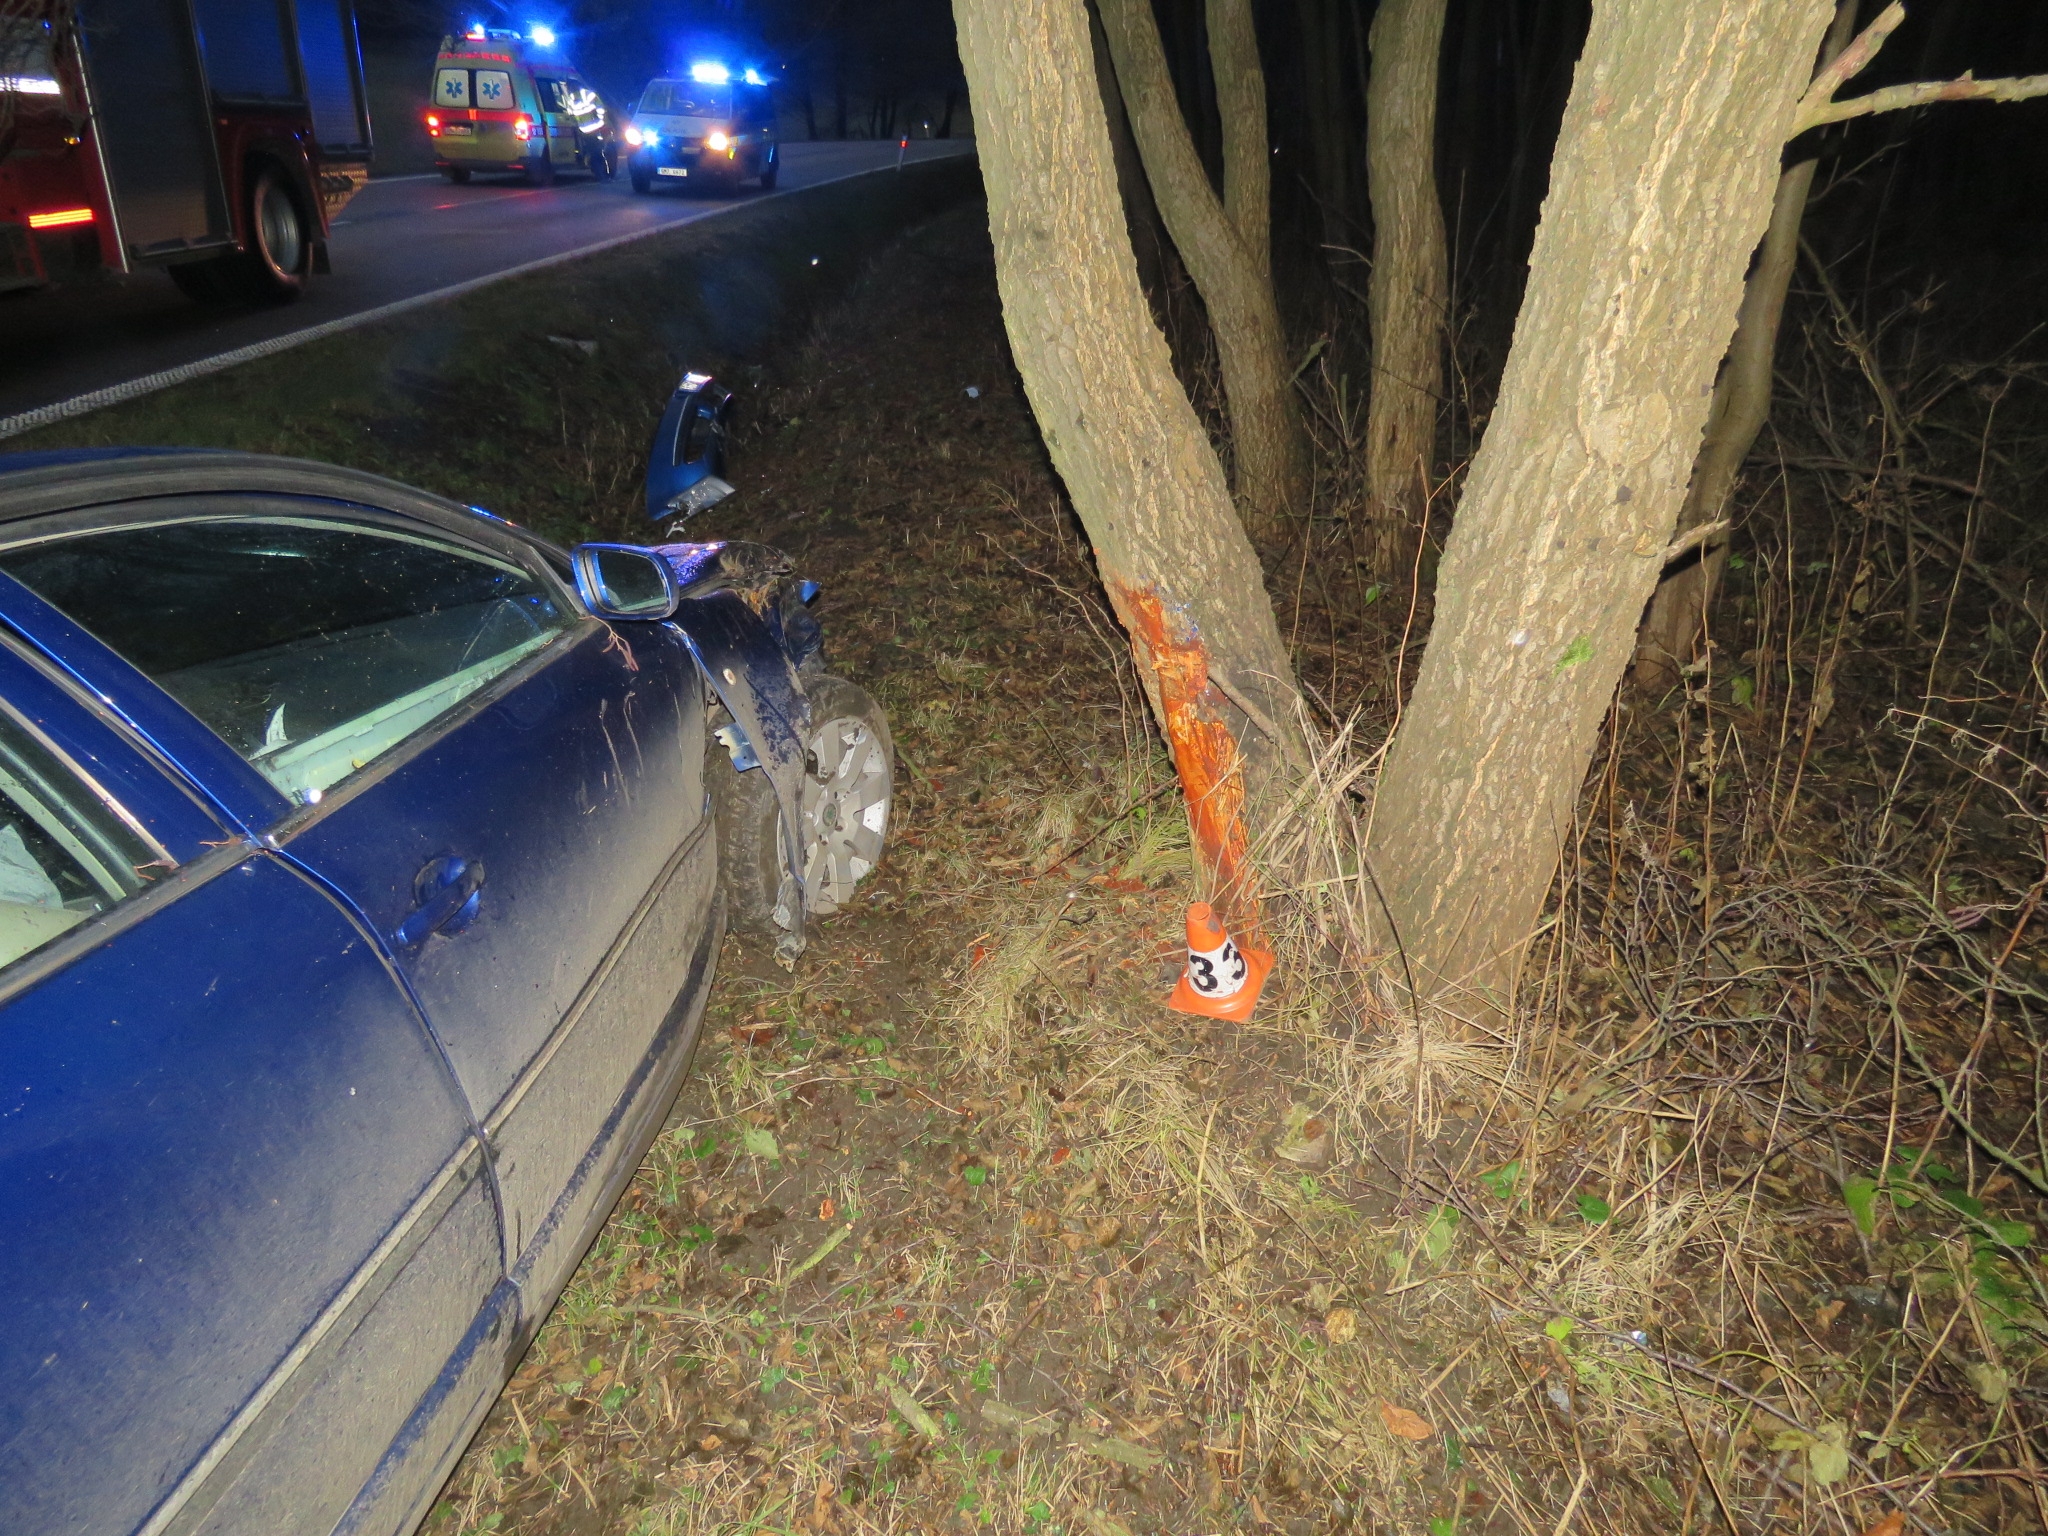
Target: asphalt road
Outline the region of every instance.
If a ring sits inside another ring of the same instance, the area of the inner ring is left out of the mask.
[[[0,437],[88,408],[103,393],[118,398],[209,371],[243,348],[276,348],[282,340],[311,330],[329,331],[369,319],[394,304],[478,284],[528,267],[729,211],[767,196],[751,186],[730,199],[667,191],[636,197],[623,174],[608,184],[568,175],[549,188],[529,187],[513,176],[453,187],[437,176],[375,180],[336,217],[330,243],[333,273],[313,278],[304,297],[291,305],[255,310],[213,311],[186,300],[162,273],[0,299]],[[896,164],[895,141],[785,143],[777,196]],[[906,158],[919,161],[972,151],[971,140],[923,140],[910,143]]]

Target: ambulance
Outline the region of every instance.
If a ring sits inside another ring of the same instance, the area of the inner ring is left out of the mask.
[[[562,53],[550,28],[536,26],[527,32],[474,26],[462,35],[443,38],[435,66],[424,123],[434,145],[436,166],[451,183],[466,183],[477,173],[518,172],[537,185],[551,184],[557,172],[582,170],[600,179],[610,179],[616,168],[616,139],[612,116],[601,96]]]

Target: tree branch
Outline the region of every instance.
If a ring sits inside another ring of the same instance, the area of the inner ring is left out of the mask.
[[[1824,103],[1810,109],[1803,104],[1794,126],[1795,135],[1808,129],[1869,114],[1899,110],[1938,102],[1976,100],[2014,102],[2048,95],[2048,75],[1978,80],[1969,74],[1950,81],[1926,81],[1884,88],[1846,101]]]
[[[1907,18],[1902,0],[1895,0],[1872,23],[1818,72],[1799,104],[1791,137],[1813,125],[1808,116],[1827,109],[1842,86],[1862,72],[1876,56],[1889,36]]]

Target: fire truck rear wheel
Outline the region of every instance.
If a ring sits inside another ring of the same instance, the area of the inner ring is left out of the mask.
[[[240,265],[244,295],[258,301],[287,302],[300,296],[313,265],[313,234],[307,214],[281,170],[271,165],[258,168],[250,182],[248,214],[249,245]]]

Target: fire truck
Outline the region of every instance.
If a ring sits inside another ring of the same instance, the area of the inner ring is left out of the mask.
[[[311,275],[327,271],[329,218],[365,183],[373,145],[352,0],[0,0],[0,292],[161,267],[187,296],[206,302],[283,302],[297,297]]]

